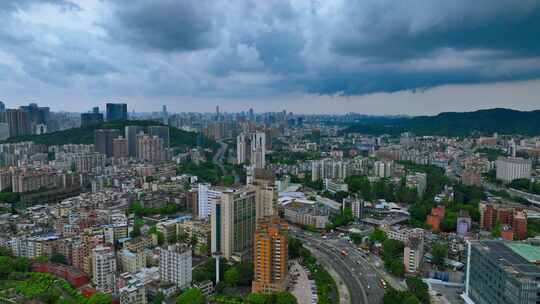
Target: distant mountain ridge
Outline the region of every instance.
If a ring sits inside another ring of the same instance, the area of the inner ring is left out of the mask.
[[[491,134],[496,132],[502,134],[519,134],[533,136],[540,135],[540,110],[528,111],[523,111],[501,108],[495,108],[466,112],[444,112],[434,116],[419,116],[410,118],[390,119],[373,124],[359,123],[349,127],[342,132],[347,133],[361,133],[377,135],[386,134],[395,135],[407,131],[420,135],[468,136],[475,133],[486,134]]]

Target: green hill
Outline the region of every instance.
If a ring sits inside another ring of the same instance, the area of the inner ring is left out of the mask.
[[[502,134],[519,134],[533,136],[540,134],[540,110],[530,111],[521,111],[499,108],[468,112],[447,112],[441,113],[435,116],[420,116],[409,118],[392,119],[382,120],[377,123],[360,123],[349,127],[342,132],[347,133],[354,133],[354,132],[377,135],[384,134],[397,135],[406,131],[412,132],[418,135],[466,136],[473,134],[491,134],[495,132]]]
[[[123,121],[106,123],[90,127],[80,128],[75,128],[39,135],[28,135],[9,138],[1,143],[10,143],[26,141],[32,141],[37,144],[52,145],[75,144],[94,144],[94,130],[99,129],[118,129],[123,131],[126,125],[134,125],[146,127],[151,126],[162,125],[153,121],[133,120],[127,121]],[[169,127],[170,143],[170,147],[183,149],[196,146],[198,133],[184,131],[173,127]],[[203,146],[213,149],[217,147],[217,143],[210,139],[204,137]]]

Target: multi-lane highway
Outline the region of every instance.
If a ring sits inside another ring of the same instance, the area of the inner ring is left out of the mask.
[[[361,304],[382,303],[382,299],[384,295],[384,290],[381,285],[381,278],[364,257],[360,251],[346,241],[331,237],[324,239],[318,236],[311,235],[297,230],[294,234],[309,247],[318,252],[320,257],[324,258],[326,263],[332,266],[332,267],[345,283],[350,295],[351,304]]]

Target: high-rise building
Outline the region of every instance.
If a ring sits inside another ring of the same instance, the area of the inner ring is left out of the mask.
[[[126,126],[125,129],[125,137],[127,141],[128,149],[128,153],[129,157],[136,157],[137,153],[137,135],[144,131],[144,128],[140,126]]]
[[[540,299],[540,285],[538,281],[540,274],[540,256],[538,247],[524,243],[486,240],[482,241],[469,241],[467,248],[467,267],[465,283],[465,292],[462,296],[466,303],[487,304],[505,304],[538,303]]]
[[[20,109],[22,111],[28,113],[28,121],[31,134],[40,134],[44,133],[43,130],[45,130],[45,133],[49,124],[50,111],[49,107],[40,107],[35,103],[31,103],[27,106],[21,106]]]
[[[168,121],[169,119],[169,115],[167,111],[167,107],[168,106],[164,105],[162,107],[162,120],[163,124],[168,125],[169,121]]]
[[[250,138],[244,133],[242,133],[237,136],[237,163],[240,164],[249,164],[251,155],[250,150],[251,144],[250,142]]]
[[[346,161],[329,159],[324,159],[320,160],[316,160],[312,161],[312,181],[316,181],[321,179],[325,179],[344,180],[349,174],[350,163]]]
[[[257,221],[257,228],[254,238],[254,255],[253,259],[254,273],[252,284],[252,291],[269,294],[284,291],[286,290],[288,278],[288,237],[287,235],[288,227],[287,223],[276,216],[263,217]]]
[[[29,118],[29,114],[26,112],[19,109],[7,109],[6,112],[6,120],[9,126],[9,136],[12,137],[31,134],[31,128]]]
[[[403,264],[407,273],[417,273],[420,269],[421,264],[424,252],[424,242],[422,234],[418,233],[419,234],[414,234],[410,235],[408,240],[404,248]]]
[[[6,112],[6,108],[4,102],[0,101],[0,123],[5,123],[6,121],[6,115],[5,117]]]
[[[115,129],[99,129],[94,131],[95,139],[95,151],[104,154],[108,157],[113,157],[113,140],[119,136],[120,136],[120,131]]]
[[[158,163],[163,161],[166,159],[165,155],[165,151],[163,146],[163,140],[157,136],[150,136],[143,134],[138,134],[137,137],[137,158],[149,162]]]
[[[9,124],[1,122],[0,123],[0,140],[4,140],[8,138],[9,138],[9,130],[10,132]],[[1,113],[0,113],[1,116],[3,114]],[[5,113],[6,112],[2,113],[5,114]]]
[[[227,259],[242,260],[249,260],[252,251],[253,239],[256,223],[256,194],[254,190],[246,187],[225,189],[221,195],[220,199],[212,206],[213,210],[211,213],[211,245],[212,253],[219,252],[221,256]]]
[[[505,182],[512,182],[513,180],[525,178],[524,179],[530,178],[531,174],[532,166],[532,161],[529,159],[520,158],[516,157],[499,157],[496,162],[496,178]]]
[[[387,178],[392,176],[393,172],[393,162],[391,161],[377,161],[374,163],[374,167],[375,175],[381,178]]]
[[[192,281],[192,252],[190,247],[185,246],[178,244],[170,245],[166,248],[161,248],[160,251],[159,267],[160,271],[160,278],[162,282],[166,282],[174,284],[177,288],[182,289],[189,287]]]
[[[94,285],[95,285],[97,290],[103,292],[108,293],[112,293],[115,291],[116,281],[116,259],[113,250],[109,247],[99,246],[94,248],[92,252],[92,272]]]
[[[170,144],[169,127],[167,126],[151,126],[148,128],[148,132],[150,136],[157,136],[163,140],[163,144],[164,148],[168,148]]]
[[[126,158],[128,157],[127,144],[127,139],[126,139],[121,136],[117,137],[119,138],[114,138],[113,141],[113,157],[116,158]]]
[[[197,214],[200,219],[205,219],[209,217],[212,210],[212,206],[216,204],[216,202],[220,200],[224,188],[212,187],[208,184],[202,184],[202,183],[198,185],[198,210]]]
[[[102,124],[104,120],[103,118],[103,114],[99,112],[99,107],[94,107],[91,113],[82,113],[81,116],[81,127],[86,127],[98,125]]]
[[[251,139],[251,155],[250,159],[251,161],[251,165],[255,168],[265,169],[265,159],[266,149],[265,132],[257,132],[252,134]]]
[[[127,112],[127,104],[123,103],[107,103],[106,106],[106,117],[107,121],[119,121],[126,120],[128,119]]]
[[[255,169],[254,174],[254,181],[253,185],[256,191],[256,214],[257,218],[277,215],[278,195],[277,187],[275,183],[275,178],[271,171],[260,169]]]

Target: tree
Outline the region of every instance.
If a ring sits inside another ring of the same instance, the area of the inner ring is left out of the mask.
[[[162,304],[166,297],[164,296],[166,295],[161,292],[158,292],[154,297],[152,300],[152,304]]]
[[[374,242],[378,242],[381,243],[385,241],[387,237],[384,231],[378,228],[375,228],[373,232],[371,233],[369,237],[370,241]]]
[[[6,256],[0,256],[0,277],[3,278],[7,277],[12,271],[13,273],[13,267],[11,262],[11,258]]]
[[[12,263],[14,270],[15,271],[24,272],[28,272],[30,268],[30,262],[28,258],[20,257],[16,258],[15,258]]]
[[[298,303],[296,298],[291,293],[287,292],[280,292],[275,294],[275,303],[278,304],[296,304]]]
[[[349,236],[352,242],[356,245],[358,245],[362,243],[362,235],[358,233],[351,233]]]
[[[201,291],[201,290],[194,288],[190,288],[185,291],[177,297],[177,304],[204,304],[206,303],[206,299],[204,295]]]
[[[225,284],[226,282],[228,286],[234,287],[237,285],[240,278],[240,274],[237,268],[238,267],[230,267],[224,274],[224,278]]]
[[[392,239],[388,239],[383,242],[382,260],[383,259],[385,267],[394,275],[402,277],[404,274],[404,267],[401,256],[402,256],[404,245],[402,242]]]
[[[433,257],[432,262],[435,266],[436,265],[443,268],[445,259],[447,257],[448,251],[446,244],[438,243],[433,246],[432,251],[432,253],[431,251]]]
[[[96,292],[88,299],[86,304],[109,304],[112,302],[112,298],[111,295],[99,292]]]
[[[268,301],[268,296],[264,295],[266,294],[258,293],[250,293],[246,298],[246,303],[249,304],[266,304]]]
[[[492,237],[497,238],[501,236],[501,224],[499,220],[496,220],[495,224],[492,229],[491,232]]]
[[[406,279],[407,288],[408,287],[409,292],[414,295],[417,300],[424,304],[429,304],[430,302],[429,292],[429,288],[427,284],[422,281],[419,277],[410,277]]]
[[[68,263],[67,258],[62,254],[58,253],[54,253],[51,257],[50,260],[51,262],[56,263],[63,264],[67,265]]]
[[[236,267],[239,273],[239,278],[238,285],[243,286],[251,286],[251,285],[253,278],[254,273],[253,272],[253,264],[251,263],[241,263],[234,266]]]
[[[300,257],[300,251],[302,247],[303,247],[301,242],[297,239],[293,237],[289,237],[288,240],[288,248],[289,258],[294,259]]]

